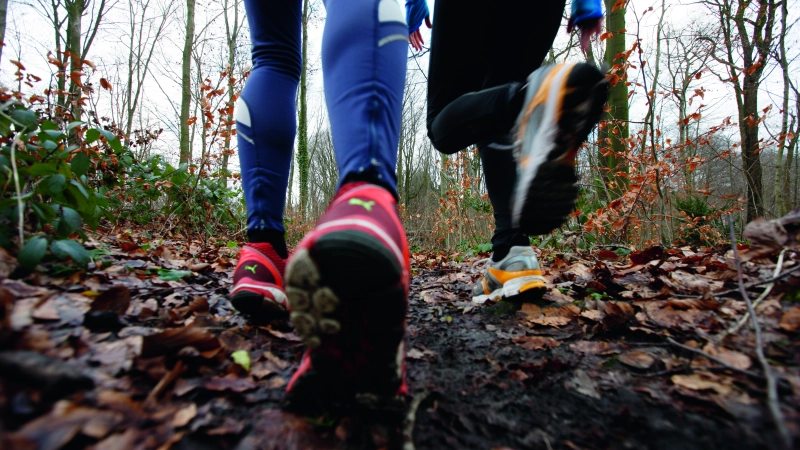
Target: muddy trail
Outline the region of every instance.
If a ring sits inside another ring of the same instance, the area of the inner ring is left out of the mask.
[[[285,385],[298,365],[303,348],[287,319],[251,325],[226,300],[238,248],[219,242],[189,242],[174,236],[153,236],[117,230],[89,241],[95,260],[85,272],[49,264],[33,275],[20,274],[12,257],[0,253],[0,433],[1,449],[83,449],[438,448],[637,449],[781,448],[787,438],[800,435],[800,307],[795,303],[800,282],[800,260],[794,240],[784,240],[780,246],[740,247],[741,261],[730,248],[602,249],[587,254],[541,253],[549,290],[542,298],[519,302],[470,303],[470,285],[479,279],[483,255],[414,254],[413,271],[407,330],[407,362],[410,397],[392,409],[364,409],[306,417],[281,410]],[[748,307],[739,287],[739,276],[760,322],[758,337],[746,315]],[[769,401],[769,378],[774,379],[776,400]]]

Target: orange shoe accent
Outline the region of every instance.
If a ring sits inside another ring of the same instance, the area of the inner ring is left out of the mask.
[[[531,289],[540,289],[545,288],[545,283],[541,281],[537,280],[533,281],[531,281],[522,285],[519,290],[520,292],[521,293]]]
[[[525,133],[528,121],[536,107],[546,102],[548,97],[548,93],[555,77],[561,71],[557,67],[568,65],[563,63],[557,65],[547,74],[535,96],[531,100],[526,107],[525,111],[518,133],[517,139],[521,140]],[[562,100],[568,92],[566,86],[569,74],[574,67],[574,63],[571,67],[567,68],[568,72],[563,76],[561,86],[558,87],[561,93]],[[556,116],[556,121],[559,120],[562,112],[562,108],[560,104]]]
[[[502,284],[504,284],[510,280],[516,278],[524,276],[542,276],[541,270],[535,269],[520,271],[515,271],[511,272],[500,270],[490,267],[489,266],[488,271]]]
[[[488,288],[487,282],[485,278],[484,277],[481,281],[481,284],[483,288],[484,294],[486,295],[490,294],[490,292]]]

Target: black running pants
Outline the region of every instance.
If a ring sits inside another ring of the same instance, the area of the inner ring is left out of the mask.
[[[559,30],[566,0],[498,0],[493,2],[470,0],[436,0],[434,13],[429,68],[427,121],[428,135],[436,149],[442,153],[451,154],[474,145],[479,146],[488,192],[494,211],[496,229],[493,241],[496,259],[503,258],[496,252],[507,253],[507,247],[514,245],[528,245],[527,237],[517,233],[511,227],[510,201],[516,178],[516,167],[511,151],[490,149],[489,144],[509,145],[509,133],[522,106],[524,95],[523,87],[528,75],[542,64]]]

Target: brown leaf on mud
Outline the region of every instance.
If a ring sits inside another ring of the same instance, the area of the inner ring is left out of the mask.
[[[581,263],[575,263],[570,266],[569,270],[564,271],[563,274],[569,279],[573,280],[577,283],[586,283],[590,282],[594,280],[595,276],[590,268],[585,265]]]
[[[284,339],[288,341],[296,342],[300,342],[302,340],[293,332],[288,332],[288,333],[273,329],[271,325],[265,327],[258,327],[261,329],[280,339]]]
[[[783,314],[780,321],[780,328],[786,331],[792,332],[797,330],[800,326],[800,306],[794,306]]]
[[[520,336],[512,338],[512,341],[521,347],[530,350],[538,350],[544,348],[554,348],[560,346],[560,343],[551,337],[531,336]]]
[[[34,309],[31,315],[34,319],[42,321],[57,321],[61,320],[61,318],[56,307],[56,302],[54,297],[51,297]]]
[[[718,310],[721,305],[710,296],[705,296],[702,298],[672,298],[667,300],[666,305],[679,310],[697,309],[700,310]]]
[[[192,347],[201,352],[205,352],[221,348],[219,340],[206,330],[196,327],[181,327],[183,328],[168,329],[156,334],[143,337],[143,341],[141,357],[146,358],[158,356],[175,354],[185,347]]]
[[[682,291],[686,291],[703,294],[719,289],[723,287],[723,282],[717,280],[713,280],[704,276],[694,275],[684,271],[676,270],[670,273],[670,277],[673,282],[671,283],[663,277],[660,278],[670,285],[677,287]]]
[[[83,407],[79,407],[68,401],[61,401],[55,405],[50,413],[25,424],[16,434],[36,443],[38,450],[56,450],[64,446],[80,433],[96,439],[102,439],[120,421],[119,417],[104,411]]]
[[[635,350],[633,351],[629,351],[619,355],[619,361],[624,364],[639,369],[649,369],[655,362],[655,358],[646,352]]]
[[[90,311],[100,311],[98,312],[110,311],[114,312],[121,316],[125,314],[130,304],[131,298],[131,292],[125,285],[116,285],[103,292],[95,298],[91,305]]]
[[[630,254],[629,257],[632,263],[637,264],[645,264],[651,261],[660,259],[663,255],[663,249],[659,246],[655,246],[639,251],[635,251]]]
[[[0,248],[0,280],[4,280],[8,278],[16,269],[18,265],[16,258],[12,257],[4,248]]]
[[[643,308],[649,321],[653,322],[654,324],[665,328],[686,329],[690,329],[698,326],[702,324],[705,328],[712,330],[718,329],[720,325],[713,316],[713,312],[709,311],[703,311],[696,309],[678,310],[666,305],[667,301],[648,301],[644,302],[638,302],[637,305]]]
[[[590,341],[582,340],[569,344],[570,350],[587,355],[605,355],[617,353],[620,353],[620,349],[617,345],[602,341]]]
[[[596,257],[601,260],[612,261],[618,261],[623,258],[622,257],[616,253],[610,250],[606,249],[604,249],[596,253]]]
[[[436,353],[426,348],[422,347],[422,349],[414,348],[410,349],[405,356],[410,359],[415,359],[419,360],[424,359],[428,359],[436,357]]]
[[[606,302],[604,308],[605,315],[602,319],[602,325],[605,330],[611,330],[625,323],[634,318],[634,309],[630,304],[623,302]]]
[[[672,375],[671,380],[675,385],[696,391],[712,390],[719,394],[724,395],[730,394],[733,391],[731,387],[712,380],[710,376],[704,376],[707,374],[699,373],[688,375]]]
[[[572,379],[565,382],[565,386],[569,389],[573,389],[579,393],[600,400],[601,396],[598,389],[599,387],[598,383],[589,376],[587,372],[581,369],[575,370],[575,375]]]
[[[197,416],[197,406],[195,403],[191,403],[191,404],[183,408],[176,413],[173,418],[172,423],[173,427],[178,428],[182,427],[188,424],[193,418]]]
[[[205,381],[203,385],[206,389],[214,391],[230,391],[238,393],[244,392],[255,388],[258,386],[249,378],[225,377],[221,378],[217,378]]]
[[[540,317],[541,318],[527,319],[532,323],[544,326],[560,327],[569,324],[572,318],[560,316]]]
[[[744,236],[753,244],[748,251],[742,253],[742,261],[748,261],[754,258],[771,254],[777,252],[788,242],[789,238],[787,231],[778,220],[767,220],[760,216],[746,225]]]
[[[140,355],[142,347],[142,336],[132,336],[130,337],[112,342],[104,342],[93,346],[90,361],[99,364],[102,370],[111,376],[115,376],[122,372],[127,372],[132,368],[134,359],[136,356]]]
[[[730,365],[739,369],[746,370],[750,368],[752,364],[750,357],[740,352],[722,347],[717,347],[711,343],[709,343],[704,346],[703,351],[710,355],[718,358],[724,361]]]

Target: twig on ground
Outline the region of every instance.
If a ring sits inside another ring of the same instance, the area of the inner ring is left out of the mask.
[[[731,327],[722,334],[721,339],[728,335],[737,333],[739,329],[743,326],[750,316],[749,310],[744,315],[735,326]],[[766,297],[771,291],[774,286],[774,281],[769,283],[766,288],[753,304],[754,308],[758,306]],[[788,249],[784,248],[780,253],[773,275],[773,279],[779,274],[782,268],[785,253]]]
[[[762,331],[755,312],[754,307],[746,291],[743,279],[741,263],[736,242],[733,217],[728,215],[728,218],[734,258],[737,270],[737,278],[740,292],[747,305],[756,340],[756,354],[764,372],[767,382],[767,403],[775,425],[779,432],[784,446],[787,450],[792,448],[792,437],[788,429],[781,410],[777,390],[777,384],[776,379],[771,367],[765,357],[763,347],[764,345]]]
[[[764,378],[762,376],[753,372],[735,367],[721,359],[711,355],[699,349],[693,348],[680,343],[668,337],[667,340],[669,342],[673,345],[685,350],[698,354],[723,366],[727,369],[741,373],[751,377],[758,378]]]
[[[415,424],[416,414],[419,407],[424,400],[431,393],[426,390],[416,395],[410,404],[408,412],[404,421],[403,430],[403,440],[404,438],[403,450],[414,450],[415,448],[413,438],[413,432]]]
[[[186,367],[182,361],[178,360],[172,370],[166,373],[159,382],[148,395],[146,399],[145,404],[150,406],[154,406],[159,398],[170,384],[176,380],[184,371]]]
[[[756,287],[767,284],[773,283],[800,269],[800,265],[798,265],[781,273],[774,277],[769,279],[751,283],[746,285],[744,289],[748,289]],[[739,288],[724,291],[715,293],[712,294],[716,297],[721,297],[729,294],[736,293],[740,292]]]

